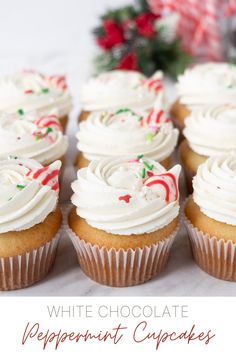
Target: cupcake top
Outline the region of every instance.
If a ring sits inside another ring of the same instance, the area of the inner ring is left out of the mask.
[[[163,109],[147,111],[134,111],[128,108],[122,108],[115,111],[102,111],[93,113],[84,121],[79,125],[79,131],[77,135],[78,142],[77,147],[83,154],[87,160],[98,160],[104,157],[110,157],[145,154],[146,157],[158,161],[162,161],[166,158],[171,155],[177,143],[178,135],[178,130],[174,129],[170,119]]]
[[[32,158],[45,165],[63,157],[68,147],[68,142],[67,137],[63,134],[61,125],[56,115],[50,114],[52,115],[41,116],[36,113],[27,113],[25,114],[23,110],[19,110],[19,112],[15,114],[0,114],[0,159],[4,158],[6,155],[10,155],[27,158]]]
[[[121,107],[125,107],[133,109],[151,109],[158,94],[163,88],[162,79],[162,72],[158,71],[149,79],[139,72],[133,71],[114,70],[109,72],[103,73],[96,77],[90,79],[84,86],[82,90],[82,106],[85,111],[103,110],[112,109],[117,109]]]
[[[57,161],[46,167],[44,167],[35,160],[27,159],[19,159],[14,157],[10,157],[6,160],[0,160],[0,233],[3,233],[11,231],[21,231],[32,227],[37,224],[42,223],[50,213],[55,210],[57,204],[59,187],[58,180],[58,176],[61,165],[61,161]]]
[[[193,180],[193,190],[194,188],[193,196],[194,202],[199,206],[202,213],[215,220],[228,224],[236,226],[236,156],[235,152],[230,154],[210,158],[198,168],[197,174]]]
[[[77,214],[86,220],[89,225],[113,234],[126,235],[149,233],[164,227],[174,220],[178,216],[179,208],[179,200],[178,179],[181,168],[178,164],[168,172],[158,163],[139,155],[136,159],[120,158],[113,159],[109,158],[98,161],[92,161],[87,168],[80,169],[77,173],[77,180],[71,184],[74,192],[72,198],[72,202],[77,208]]]
[[[204,156],[217,156],[232,151],[236,151],[236,106],[228,105],[223,105],[219,106],[213,106],[195,110],[191,112],[191,115],[186,119],[183,133],[187,140],[192,150],[197,153]]]
[[[60,117],[67,115],[70,111],[72,107],[72,99],[69,93],[64,76],[46,76],[35,71],[21,71],[11,75],[7,76],[0,79],[0,111],[11,113],[13,113],[20,109],[27,111],[37,110],[42,114],[47,114],[52,109],[57,109],[58,115]]]
[[[179,75],[177,86],[178,95],[181,103],[192,109],[197,106],[209,104],[235,104],[236,96],[236,65],[225,63],[203,63],[205,64],[200,64],[186,70],[183,75]]]

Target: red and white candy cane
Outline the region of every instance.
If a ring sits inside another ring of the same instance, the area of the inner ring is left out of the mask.
[[[61,162],[59,161],[55,161],[55,162],[47,166],[41,168],[37,170],[29,170],[26,176],[28,179],[38,181],[40,184],[49,186],[52,190],[57,191],[59,190],[59,184],[58,179],[61,166]]]
[[[143,81],[143,85],[147,87],[149,90],[154,92],[157,93],[162,90],[163,90],[163,87],[162,76],[161,72],[156,72],[153,76]]]
[[[146,179],[145,183],[144,181],[144,186],[148,187],[157,192],[160,196],[164,196],[166,202],[172,202],[178,199],[179,198],[178,183],[177,181],[180,170],[178,166],[172,169],[173,171],[178,168],[178,171],[177,178],[175,174],[170,171],[165,173],[154,175]]]
[[[235,0],[224,1],[220,0],[209,0],[205,1],[193,0],[147,0],[153,12],[162,16],[168,15],[172,13],[177,13],[179,16],[177,31],[183,46],[187,51],[193,55],[198,55],[205,58],[205,59],[218,61],[222,59],[221,35],[220,30],[220,17],[223,12],[222,9],[227,9],[227,13],[231,15],[234,11]]]
[[[45,128],[52,127],[56,129],[57,130],[61,131],[63,130],[60,122],[57,116],[53,114],[49,114],[51,115],[46,115],[39,118],[40,119],[35,120],[35,124],[40,128]]]
[[[62,90],[67,90],[68,86],[67,87],[66,77],[61,75],[62,76],[58,75],[53,75],[49,76],[45,76],[46,81],[51,85],[53,85],[58,88]]]
[[[164,110],[157,111],[153,109],[146,115],[148,116],[143,117],[141,121],[141,126],[144,127],[150,127],[156,129],[160,127],[163,124],[171,122],[170,116],[169,118],[164,111]]]

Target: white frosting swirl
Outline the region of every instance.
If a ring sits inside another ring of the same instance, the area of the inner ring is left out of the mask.
[[[234,104],[236,100],[236,65],[225,63],[203,63],[205,64],[200,64],[186,70],[183,75],[179,75],[177,86],[176,86],[181,103],[192,109],[201,105],[205,105]]]
[[[217,156],[232,151],[236,151],[236,106],[226,105],[206,107],[192,111],[191,115],[186,119],[183,133],[187,140],[192,150],[197,153],[204,156]]]
[[[21,114],[17,113],[18,114],[4,114],[0,115],[0,157],[1,159],[8,155],[9,155],[27,158],[32,158],[44,165],[48,164],[62,157],[66,153],[68,146],[68,142],[67,137],[63,134],[61,125],[57,117],[54,114],[41,117],[36,113]]]
[[[19,109],[25,110],[26,112],[36,110],[40,112],[40,114],[47,114],[51,109],[56,109],[59,117],[62,117],[69,114],[72,107],[72,99],[67,88],[64,77],[56,76],[45,76],[39,73],[32,71],[23,71],[4,77],[0,79],[0,111],[11,113],[15,113]]]
[[[19,231],[31,228],[35,225],[43,222],[50,213],[55,210],[58,199],[58,175],[61,164],[59,160],[49,166],[44,168],[37,161],[29,159],[22,159],[10,158],[7,160],[0,160],[0,234],[11,231]]]
[[[94,161],[90,163],[89,167],[80,169],[77,174],[77,180],[71,184],[74,192],[72,198],[72,202],[77,208],[77,214],[86,220],[89,225],[113,234],[125,235],[149,233],[162,228],[166,226],[178,216],[179,204],[178,179],[181,167],[177,165],[168,172],[158,163],[151,160],[140,157],[136,160],[129,160],[126,158],[107,158],[100,161]]]
[[[162,81],[162,72],[158,71],[149,79],[139,72],[133,71],[114,70],[106,73],[103,73],[96,77],[89,80],[84,86],[81,93],[83,109],[87,111],[101,110],[114,109],[122,107],[125,107],[133,109],[148,109],[152,108],[158,94],[163,90]]]
[[[193,198],[195,202],[200,208],[200,209],[204,214],[213,219],[224,223],[236,226],[236,153],[226,155],[222,155],[218,157],[212,157],[200,166],[196,175],[193,180]]]
[[[84,122],[80,123],[77,135],[78,142],[77,147],[89,161],[98,160],[104,157],[115,157],[120,156],[145,154],[146,157],[160,162],[171,155],[177,143],[178,137],[178,130],[174,129],[170,119],[163,110],[147,112],[145,111],[133,111],[129,109],[121,109],[115,112],[107,111],[93,112]]]

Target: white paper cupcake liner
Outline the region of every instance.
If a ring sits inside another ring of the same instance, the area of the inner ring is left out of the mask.
[[[215,236],[211,236],[202,232],[198,228],[194,227],[184,213],[184,208],[182,214],[182,219],[184,223],[187,230],[190,241],[191,246],[194,259],[200,268],[212,276],[221,279],[231,281],[236,281],[236,243],[230,240],[226,241],[223,239],[218,240]]]
[[[48,273],[52,267],[54,262],[57,248],[61,233],[61,230],[59,230],[53,239],[44,245],[37,249],[35,249],[30,252],[17,256],[12,257],[0,258],[0,290],[14,290],[24,288],[29,286],[39,281],[45,277]]]
[[[71,230],[67,223],[67,217],[68,213],[64,213],[64,229],[70,238],[75,248],[80,266],[86,275],[95,281],[101,284],[117,287],[131,286],[144,283],[152,278],[163,270],[169,258],[171,247],[178,232],[180,226],[177,226],[170,236],[164,240],[150,246],[147,246],[143,248],[130,249],[126,250],[122,249],[117,250],[113,248],[110,249],[93,245],[82,240]]]

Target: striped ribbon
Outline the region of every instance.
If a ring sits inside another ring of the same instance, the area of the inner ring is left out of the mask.
[[[149,5],[154,13],[164,16],[174,12],[179,13],[179,18],[177,31],[179,36],[181,39],[184,49],[194,56],[199,56],[207,60],[211,60],[218,61],[222,59],[222,54],[220,26],[220,21],[219,21],[221,14],[228,16],[232,16],[236,14],[236,0],[206,0],[202,1],[196,0],[148,0]]]

